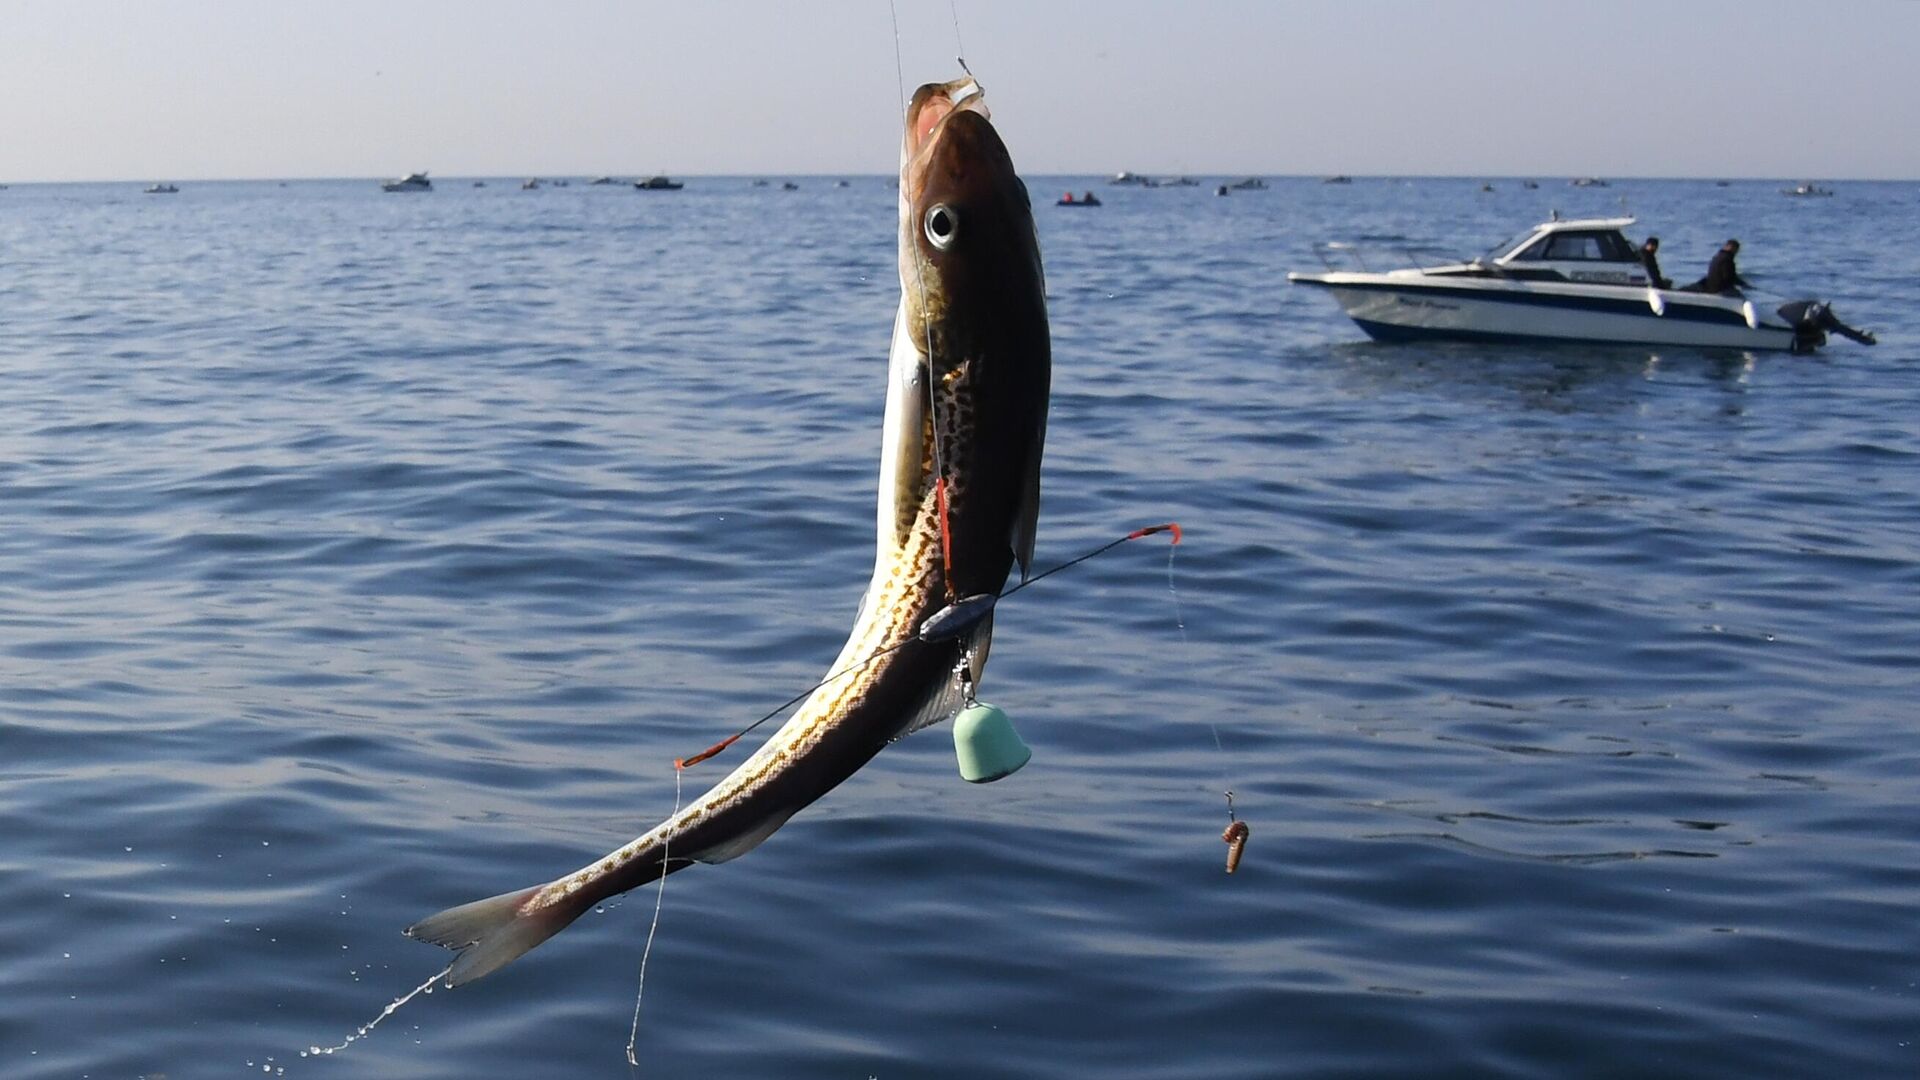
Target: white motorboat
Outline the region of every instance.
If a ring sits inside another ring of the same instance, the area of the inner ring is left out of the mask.
[[[1633,218],[1546,221],[1472,262],[1375,272],[1368,269],[1288,274],[1288,281],[1326,289],[1360,328],[1379,341],[1446,339],[1488,342],[1608,343],[1806,351],[1824,344],[1829,330],[1871,345],[1873,336],[1842,325],[1824,302],[1812,299],[1763,299],[1738,292],[1710,293],[1651,287],[1635,246],[1622,234]]]
[[[1810,181],[1799,183],[1794,188],[1781,189],[1783,194],[1796,197],[1831,197],[1834,193],[1832,189],[1822,187]]]
[[[433,189],[426,172],[417,172],[408,174],[398,180],[386,182],[381,185],[383,191],[393,193],[418,192],[427,192]]]

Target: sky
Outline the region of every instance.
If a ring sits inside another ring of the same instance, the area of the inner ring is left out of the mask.
[[[1023,173],[1113,173],[1760,177],[1920,179],[1920,3],[1915,0],[1589,0],[1100,0],[675,0],[377,0],[164,0],[154,2],[0,0],[0,182],[390,176],[423,168],[442,176],[885,173],[897,168],[901,87],[955,76],[964,54]]]

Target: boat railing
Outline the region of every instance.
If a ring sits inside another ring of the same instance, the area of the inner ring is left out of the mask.
[[[1329,272],[1350,272],[1356,270],[1369,273],[1377,273],[1400,269],[1417,269],[1464,262],[1445,249],[1430,245],[1415,244],[1407,241],[1383,240],[1331,241],[1316,244],[1313,249],[1315,256]]]

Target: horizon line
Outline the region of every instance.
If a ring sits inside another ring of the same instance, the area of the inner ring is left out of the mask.
[[[1478,181],[1573,180],[1587,176],[1612,182],[1649,181],[1761,182],[1810,181],[1833,183],[1914,183],[1919,177],[1894,176],[1682,174],[1569,174],[1556,172],[1515,173],[1475,172],[1344,173],[1336,172],[1178,171],[1128,172],[1151,179],[1178,178],[1257,178],[1281,180],[1321,180],[1339,175],[1356,180],[1461,180]],[[42,185],[94,185],[180,183],[388,182],[393,176],[368,174],[321,176],[165,176],[0,180],[0,188]],[[836,178],[898,179],[895,171],[877,172],[855,171],[728,171],[665,174],[689,179]],[[497,173],[442,173],[445,180],[569,180],[611,177],[615,183],[626,183],[659,173],[517,172]],[[1104,171],[1022,172],[1022,178],[1112,178],[1118,174]]]

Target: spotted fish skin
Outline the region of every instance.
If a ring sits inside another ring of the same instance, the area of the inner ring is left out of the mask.
[[[750,851],[799,811],[851,776],[891,741],[950,714],[979,681],[991,640],[991,614],[954,636],[923,640],[919,628],[956,599],[1000,592],[1016,563],[1024,577],[1032,560],[1051,370],[1043,271],[1027,193],[990,118],[979,86],[970,78],[920,87],[907,106],[900,181],[900,303],[889,361],[878,502],[875,567],[858,618],[827,678],[753,755],[672,817],[602,858],[548,883],[450,908],[409,927],[409,936],[460,951],[446,978],[454,986],[489,974],[563,929],[596,903],[698,862],[719,863]]]

